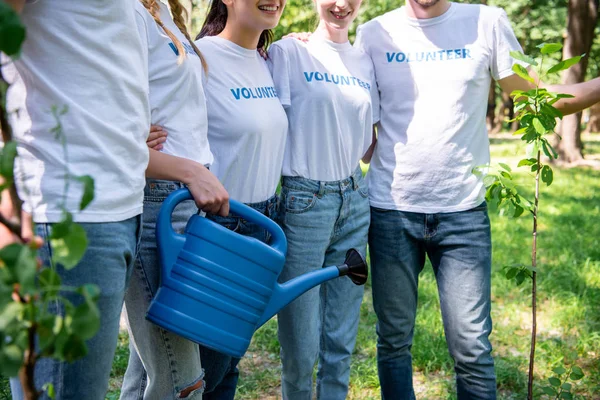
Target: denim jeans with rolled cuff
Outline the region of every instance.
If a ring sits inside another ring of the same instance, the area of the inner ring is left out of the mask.
[[[313,369],[318,360],[316,390],[317,398],[323,400],[341,400],[347,398],[351,358],[357,335],[360,308],[364,291],[363,286],[357,286],[347,277],[341,277],[324,283],[310,290],[292,302],[278,313],[278,334],[281,347],[283,399],[289,400],[312,400]],[[286,262],[279,280],[283,282],[324,267],[343,264],[348,249],[355,248],[364,256],[366,252],[367,239],[370,219],[369,213],[368,190],[361,171],[358,167],[351,176],[343,180],[327,182],[297,177],[283,177],[282,186],[280,223],[287,237],[288,247]]]
[[[140,250],[137,257],[133,274],[125,299],[125,308],[127,325],[130,336],[130,356],[127,370],[124,379],[120,399],[127,400],[150,399],[164,400],[184,397],[191,400],[202,398],[203,384],[199,384],[204,375],[201,365],[199,352],[197,344],[164,329],[146,320],[145,316],[151,301],[158,290],[160,281],[160,265],[156,237],[156,224],[159,211],[165,199],[174,191],[184,187],[183,183],[171,181],[148,179],[145,189],[143,219],[143,232]],[[183,233],[189,218],[199,212],[193,200],[188,200],[180,203],[175,209],[171,217],[173,227],[176,232]],[[180,393],[187,388],[189,393]]]
[[[383,400],[415,400],[412,378],[412,360],[411,351],[417,306],[419,274],[424,267],[426,255],[430,259],[437,283],[446,340],[455,366],[458,400],[496,400],[496,383],[489,336],[493,327],[490,315],[491,299],[491,242],[490,225],[486,204],[464,211],[447,213],[425,214],[372,208],[369,239],[372,279],[373,304],[378,320],[376,329],[378,338],[377,349],[377,362]]]

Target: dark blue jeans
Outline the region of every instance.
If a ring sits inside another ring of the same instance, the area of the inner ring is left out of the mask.
[[[203,400],[233,400],[235,396],[239,373],[237,366],[240,359],[216,351],[200,345],[200,357],[205,373],[204,379],[206,383]],[[270,241],[270,234],[263,228],[259,226],[233,214],[226,217],[207,215],[208,218],[231,230],[243,235],[253,237],[266,243]],[[251,203],[247,205],[264,214],[275,221],[278,213],[278,201],[276,196],[274,196],[265,201],[257,203]]]
[[[424,266],[426,255],[430,259],[437,282],[444,328],[450,354],[454,360],[459,400],[496,400],[496,382],[490,342],[488,338],[492,328],[490,313],[491,259],[491,243],[490,224],[485,203],[463,212],[431,214],[415,213],[372,208],[370,232],[369,237],[374,308],[378,318],[377,329],[378,340],[377,349],[378,368],[383,400],[415,400],[412,378],[412,362],[411,351],[417,305],[418,277]]]

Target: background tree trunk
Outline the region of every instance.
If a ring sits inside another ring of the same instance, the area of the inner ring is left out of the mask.
[[[594,32],[598,17],[598,0],[569,0],[568,7],[567,35],[565,39],[563,51],[563,60],[582,54],[589,54],[594,37]],[[564,117],[557,130],[562,139],[558,142],[556,147],[561,160],[568,163],[578,161],[583,159],[582,151],[583,147],[581,139],[581,120],[582,112]],[[562,81],[565,85],[584,82],[589,56],[586,56],[577,64],[562,73]]]
[[[600,133],[600,102],[589,109],[589,119],[586,128],[585,133]]]

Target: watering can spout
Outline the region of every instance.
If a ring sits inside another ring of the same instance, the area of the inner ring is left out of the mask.
[[[362,285],[367,282],[368,272],[366,263],[358,251],[354,249],[350,249],[346,254],[346,259],[344,263],[338,266],[330,266],[314,272],[307,273],[282,284],[276,283],[270,300],[256,328],[261,326],[274,316],[280,310],[292,301],[310,289],[322,283],[340,276],[347,276],[357,285]]]

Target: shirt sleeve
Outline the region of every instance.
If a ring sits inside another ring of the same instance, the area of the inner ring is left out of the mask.
[[[375,124],[379,122],[380,118],[380,104],[379,93],[374,66],[371,70],[371,82],[370,91],[372,107],[372,123]],[[368,58],[372,65],[373,65],[372,61],[370,57]]]
[[[149,64],[149,46],[148,29],[145,18],[140,12],[141,11],[136,10],[135,16],[138,33],[140,39],[143,58],[146,66],[150,65]]]
[[[268,54],[267,63],[272,76],[275,87],[280,101],[283,106],[286,107],[291,106],[289,62],[287,54],[281,47],[274,43],[269,49]]]
[[[512,67],[517,61],[510,56],[510,51],[523,51],[515,35],[505,10],[500,10],[500,15],[494,26],[492,49],[492,62],[490,68],[491,74],[495,80],[499,80],[514,74]]]

